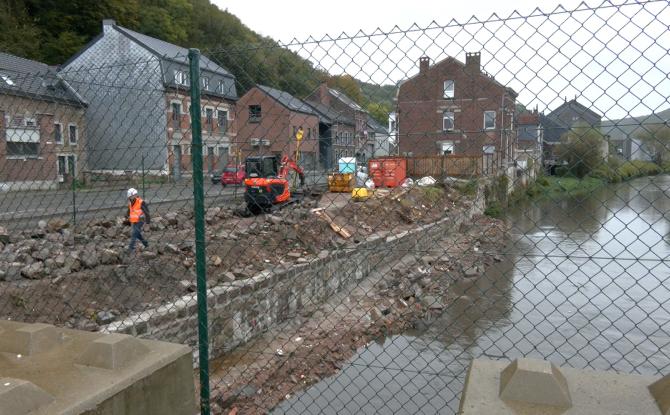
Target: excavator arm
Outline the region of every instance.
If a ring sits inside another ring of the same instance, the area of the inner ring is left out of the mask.
[[[300,187],[304,186],[304,171],[295,161],[291,159],[287,156],[283,156],[281,161],[281,165],[278,176],[280,178],[287,178],[289,173],[291,170],[295,171],[298,175],[300,179]]]

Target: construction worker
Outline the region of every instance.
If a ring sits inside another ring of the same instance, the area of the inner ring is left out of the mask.
[[[131,188],[127,190],[128,206],[128,210],[126,216],[126,218],[132,227],[130,243],[128,249],[129,253],[133,253],[135,250],[136,241],[139,240],[143,244],[145,248],[148,247],[148,243],[144,238],[142,234],[142,228],[145,223],[150,224],[150,216],[147,204],[139,197],[136,189]]]

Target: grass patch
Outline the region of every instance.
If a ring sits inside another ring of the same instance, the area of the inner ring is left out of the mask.
[[[465,195],[469,196],[473,196],[476,194],[477,190],[478,184],[476,180],[470,180],[464,183],[460,182],[454,185],[454,187],[460,192]]]
[[[589,175],[590,177],[604,180],[610,183],[616,183],[639,177],[655,175],[662,173],[667,170],[652,162],[638,160],[634,160],[621,163],[611,162],[602,165],[592,171]]]
[[[512,199],[517,201],[527,197],[535,199],[540,198],[555,198],[562,195],[572,197],[582,197],[605,185],[607,181],[592,177],[587,177],[580,179],[573,177],[559,177],[553,176],[545,177],[543,176],[525,189],[519,189],[513,193]]]
[[[444,191],[442,188],[434,186],[430,186],[423,188],[424,196],[426,200],[432,203],[436,203],[444,197]]]
[[[485,210],[484,209],[484,214],[490,217],[495,218],[501,218],[503,215],[504,210],[500,203],[497,201],[491,201],[487,206]]]

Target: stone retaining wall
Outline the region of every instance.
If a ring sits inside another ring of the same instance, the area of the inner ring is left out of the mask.
[[[391,264],[410,252],[419,252],[427,250],[446,233],[457,232],[461,224],[469,221],[484,210],[484,198],[482,188],[475,197],[473,205],[453,217],[447,216],[439,221],[390,235],[376,235],[354,246],[349,246],[314,259],[308,263],[291,265],[288,269],[261,272],[249,279],[222,284],[208,290],[210,354],[212,359],[243,344],[277,324],[293,317],[300,312],[323,303],[334,294],[340,292],[367,277],[377,268]],[[194,364],[198,355],[197,308],[196,293],[191,293],[174,301],[102,327],[102,331],[126,333],[141,337],[191,345],[194,351]]]

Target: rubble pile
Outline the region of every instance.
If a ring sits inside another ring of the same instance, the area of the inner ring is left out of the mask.
[[[195,252],[193,211],[181,210],[152,218],[151,224],[145,227],[145,236],[151,245],[131,255],[126,251],[131,229],[121,219],[93,221],[73,227],[63,220],[39,221],[34,230],[12,233],[0,227],[0,287],[4,294],[0,300],[0,315],[6,318],[45,322],[95,330],[98,326],[134,312],[141,311],[194,290],[195,284]],[[311,199],[270,214],[245,218],[235,215],[235,206],[212,207],[206,211],[207,274],[209,286],[251,277],[260,271],[286,267],[324,257],[344,246],[358,243],[373,233],[393,232],[410,228],[417,223],[426,223],[470,206],[471,201],[454,189],[438,187],[416,188],[383,192],[365,202],[323,206],[335,222],[353,236],[347,240],[333,230],[333,226],[313,213],[319,201]]]

